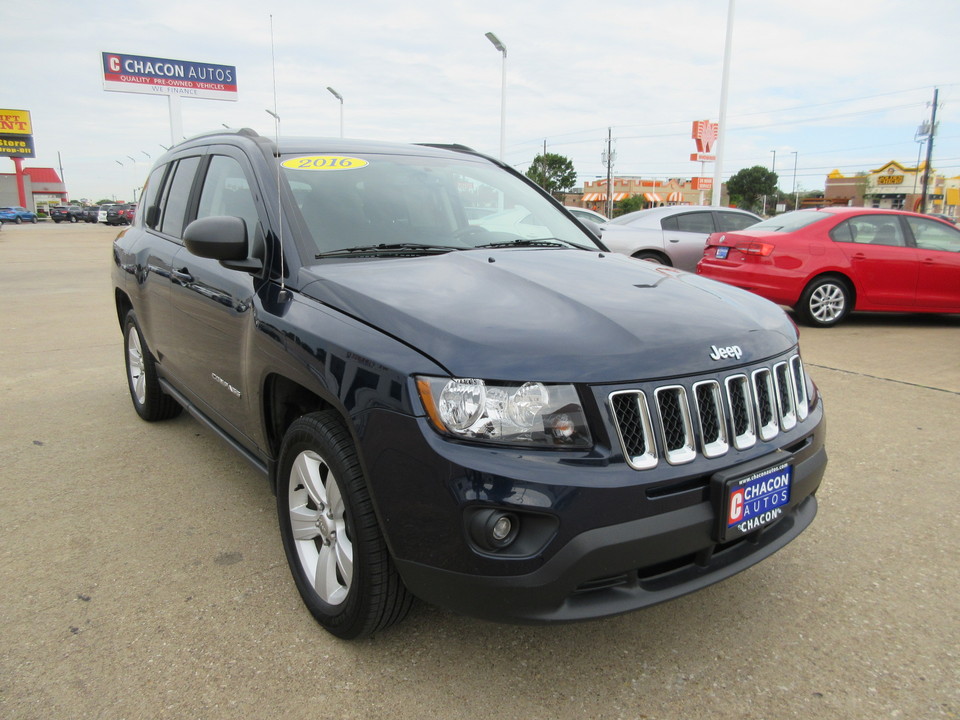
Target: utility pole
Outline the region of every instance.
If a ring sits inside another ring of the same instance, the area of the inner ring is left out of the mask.
[[[936,129],[936,116],[938,100],[938,88],[935,88],[931,113],[930,128],[927,143],[926,163],[925,165],[921,193],[921,198],[920,213],[926,213],[928,187],[931,170],[933,142]]]
[[[612,128],[608,127],[608,136],[606,149],[602,154],[602,163],[607,167],[606,198],[605,215],[609,218],[613,218],[613,195],[612,170],[615,158],[615,153],[612,149]]]

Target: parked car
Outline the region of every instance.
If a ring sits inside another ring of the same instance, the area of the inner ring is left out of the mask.
[[[82,215],[82,219],[87,223],[94,223],[98,222],[99,212],[100,207],[95,205],[93,206],[84,207]]]
[[[12,222],[16,224],[20,224],[25,221],[35,223],[39,222],[37,214],[21,206],[10,206],[8,207],[0,207],[0,223]]]
[[[108,209],[106,215],[106,224],[111,225],[129,225],[134,218],[137,206],[135,203],[131,203],[120,205],[111,205]]]
[[[54,206],[50,210],[50,217],[55,223],[66,222],[75,223],[83,220],[83,209],[79,206],[75,205],[65,206]]]
[[[599,213],[589,209],[571,206],[565,206],[565,209],[579,219],[588,220],[599,225],[609,222],[609,219],[605,216]]]
[[[105,204],[100,206],[98,211],[97,222],[102,223],[107,223],[107,214],[110,208],[115,205],[109,204]]]
[[[800,319],[813,326],[826,327],[838,324],[851,310],[889,312],[960,313],[960,229],[939,219],[909,212],[851,207],[836,207],[785,213],[740,232],[717,233],[710,237],[697,273],[753,292],[782,305],[793,307]]]
[[[706,239],[713,232],[744,229],[760,221],[760,217],[749,212],[732,208],[703,206],[664,206],[632,212],[611,220],[602,226],[604,243],[612,250],[639,259],[672,266],[693,272],[702,255]]]
[[[143,212],[114,240],[112,282],[132,405],[143,420],[160,421],[187,409],[260,470],[276,492],[280,535],[295,583],[308,610],[330,632],[345,639],[370,635],[405,617],[414,596],[453,610],[492,619],[537,622],[577,620],[622,613],[701,589],[765,559],[800,534],[814,518],[825,463],[823,404],[801,361],[797,328],[779,307],[751,294],[689,274],[612,254],[536,185],[509,167],[459,146],[404,145],[332,139],[273,140],[244,130],[209,133],[177,144],[156,162],[142,193]],[[535,219],[518,232],[515,217],[467,220],[479,187],[492,205],[519,210]],[[136,463],[165,463],[167,453],[141,450]]]

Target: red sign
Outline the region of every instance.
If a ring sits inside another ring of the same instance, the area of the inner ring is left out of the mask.
[[[691,185],[692,189],[701,190],[713,190],[713,178],[705,177],[694,177],[691,181]]]
[[[712,162],[716,160],[716,155],[709,155],[701,153],[693,153],[689,156],[691,161],[700,162]]]
[[[698,153],[711,154],[717,139],[719,127],[718,123],[713,123],[708,120],[694,121],[692,125],[692,137],[696,142]]]

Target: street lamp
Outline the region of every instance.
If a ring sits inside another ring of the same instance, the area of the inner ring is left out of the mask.
[[[342,96],[332,87],[328,86],[327,89],[340,103],[340,137],[343,138],[344,136],[344,100]]]
[[[502,71],[501,94],[501,117],[500,140],[500,152],[499,159],[503,161],[505,153],[505,114],[506,92],[506,63],[507,51],[506,47],[497,37],[493,32],[488,32],[484,34],[502,56]]]
[[[794,154],[794,158],[793,185],[793,192],[795,200],[795,205],[794,210],[798,209],[799,202],[797,188],[796,180],[797,174],[797,169],[798,151],[790,151]]]

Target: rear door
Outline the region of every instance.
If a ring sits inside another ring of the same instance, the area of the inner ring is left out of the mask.
[[[661,224],[663,232],[664,248],[676,267],[693,272],[702,256],[707,237],[716,231],[712,210],[699,210],[674,215],[663,218]]]

